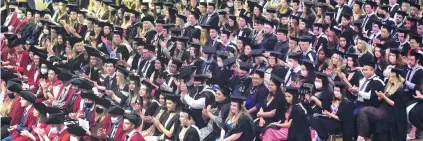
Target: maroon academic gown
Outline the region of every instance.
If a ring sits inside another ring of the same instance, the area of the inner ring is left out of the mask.
[[[127,133],[125,133],[122,137],[120,141],[145,141],[141,134],[140,133],[136,131],[128,140],[125,140],[127,135]]]
[[[9,116],[12,118],[10,124],[12,126],[18,124],[19,124],[19,123],[21,119],[19,118],[23,116],[24,108],[23,109],[20,105],[20,101],[21,97],[17,96],[19,97],[15,97],[12,102],[11,109],[9,113]]]
[[[125,133],[123,129],[123,122],[120,122],[117,129],[116,133],[113,139],[116,141],[121,141],[119,140],[123,137]],[[107,136],[108,134],[109,136],[112,130],[112,123],[110,123],[110,128],[106,129]]]
[[[33,112],[34,108],[32,105],[31,107],[27,112],[26,118],[23,125],[26,128],[32,128],[32,127],[37,125],[37,119],[38,118],[34,117]],[[14,139],[18,138],[20,136],[20,132],[19,132],[15,130],[12,134],[13,138]]]

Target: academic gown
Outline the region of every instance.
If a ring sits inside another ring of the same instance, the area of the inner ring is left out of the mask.
[[[382,39],[380,40],[385,42],[384,43],[383,45],[389,47],[397,47],[398,46],[398,42],[395,41],[395,39],[393,39],[391,35],[386,39]],[[379,37],[381,36],[380,34]]]
[[[131,64],[131,66],[130,71],[134,71],[138,70],[138,68],[142,60],[141,55],[140,56],[137,52],[136,55],[135,55]]]
[[[130,25],[132,26],[129,27],[125,30],[126,36],[129,42],[130,41],[131,41],[136,37],[137,33],[137,28],[141,26],[139,25],[142,25],[142,23],[138,22],[135,23]]]
[[[372,60],[373,60],[374,56],[369,52],[367,52],[362,55],[358,57],[358,60],[359,64],[365,64]]]
[[[125,132],[123,129],[123,121],[122,121],[117,125],[113,125],[113,124],[112,122],[110,128],[107,128],[106,130],[106,134],[110,137],[108,138],[104,138],[101,140],[108,141],[114,141],[112,140],[116,141],[120,140],[122,137],[126,137],[124,136]],[[116,131],[114,136],[112,138],[111,135],[114,127],[115,129],[116,127]]]
[[[209,15],[204,16],[204,17],[200,22],[201,25],[209,25],[213,27],[217,27],[219,22],[219,17],[218,13],[214,12],[213,14],[209,16]]]
[[[170,130],[173,126],[174,128],[174,133],[172,137],[168,137],[162,133],[160,132],[159,134],[158,130],[155,130],[157,134],[155,134],[159,136],[161,135],[165,136],[164,139],[173,140],[176,138],[176,130],[180,127],[180,123],[179,118],[180,117],[179,113],[175,113],[175,115],[170,119],[169,120],[169,121],[166,125],[166,121],[170,118],[170,113],[172,112],[166,111],[165,111],[160,118],[160,123],[164,126],[166,130]]]
[[[151,60],[142,60],[140,64],[140,66],[138,66],[138,75],[143,77],[147,77],[151,75],[154,71],[155,70],[154,68],[155,60],[153,59],[149,59]]]
[[[286,54],[287,53],[289,48],[288,41],[282,41],[284,42],[278,41],[277,41],[273,48],[273,51],[278,52],[282,54]]]
[[[66,130],[61,131],[58,136],[58,141],[70,141],[71,134],[65,129]],[[48,134],[48,138],[52,141],[54,141],[55,135],[55,134],[50,131],[49,136]]]
[[[210,122],[212,122],[212,130],[205,138],[204,136],[204,141],[213,141],[218,137],[220,136],[221,128],[221,127],[225,126],[224,123],[228,116],[230,108],[230,101],[227,97],[223,102],[220,103],[216,102],[216,103],[212,105],[212,109],[215,108],[217,109],[213,112],[213,114],[214,116],[222,119],[222,123],[218,123],[214,121],[210,120],[207,122],[209,122],[207,127],[203,127],[205,128],[207,128],[210,126]],[[199,131],[203,132],[204,128]],[[202,133],[201,133],[202,135],[204,134]]]
[[[107,91],[108,90],[117,91],[118,89],[117,81],[116,76],[117,75],[112,76],[114,77],[108,76],[107,75],[104,81],[104,85]]]
[[[152,31],[148,31],[145,36],[145,42],[148,44],[152,44],[152,41],[157,33],[155,30],[150,30]]]
[[[240,114],[239,117],[237,125],[230,130],[230,131],[227,135],[229,136],[233,134],[239,133],[243,133],[241,135],[236,141],[253,141],[254,137],[255,137],[254,130],[253,120],[248,116],[244,114]]]
[[[234,71],[231,70],[226,68],[218,67],[212,72],[211,84],[216,84],[220,86],[218,87],[223,87],[227,84],[229,83],[230,79],[234,72]]]
[[[37,122],[37,120],[34,116],[33,114],[33,110],[35,109],[32,105],[31,108],[27,111],[26,116],[19,117],[21,121],[18,125],[15,131],[13,131],[12,135],[13,139],[15,139],[20,136],[20,132],[24,130],[31,131],[33,126],[36,126]],[[24,118],[23,120],[21,119]]]
[[[194,39],[199,39],[201,35],[201,30],[200,30],[201,28],[198,23],[194,25],[191,25],[187,27],[182,31],[183,33],[182,32],[183,37],[189,37],[191,39],[196,38]]]
[[[199,141],[200,139],[199,133],[197,129],[195,128],[197,127],[190,126],[185,132],[183,136],[183,137],[182,141]],[[181,126],[180,128],[176,129],[174,130],[176,130],[176,134],[174,134],[175,137],[174,141],[180,141],[182,140],[178,137],[180,137],[181,131],[183,127]]]
[[[398,10],[399,8],[400,10],[400,5],[397,4],[397,3],[392,7],[393,6],[389,6],[389,11],[391,19],[392,18],[394,18],[394,16]]]
[[[309,126],[309,122],[307,120],[307,113],[305,109],[303,108],[301,104],[296,104],[292,109],[291,113],[290,114],[290,119],[292,120],[291,125],[288,131],[288,141],[311,141],[311,135]]]
[[[268,51],[272,51],[275,49],[273,48],[277,42],[277,39],[275,35],[273,34],[265,34],[263,35],[263,39],[261,43],[261,44],[267,52]]]
[[[321,48],[319,47],[326,47],[328,42],[327,36],[324,34],[319,35],[321,36],[315,37],[314,36],[315,40],[313,45],[313,49],[314,48],[316,52]]]
[[[192,87],[194,88],[189,89],[189,95],[186,96],[182,99],[186,99],[185,97],[189,96],[190,97],[194,100],[198,100],[202,98],[204,98],[206,103],[210,97],[214,95],[214,94],[210,92],[207,87],[203,87],[202,89],[197,89],[196,87]],[[192,118],[195,123],[195,124],[198,128],[202,128],[206,126],[206,124],[202,117],[202,110],[204,109],[199,109],[189,108],[193,111],[191,114]],[[203,104],[206,105],[207,105],[207,103]],[[188,105],[190,104],[188,103],[187,103]],[[191,106],[192,108],[192,105]]]
[[[410,81],[410,82],[415,84],[415,85],[414,89],[411,89],[406,86],[405,87],[405,93],[408,100],[410,100],[414,99],[413,95],[415,95],[415,91],[420,89],[419,88],[419,87],[422,83],[421,78],[423,78],[423,69],[416,69],[413,75],[412,76],[412,71],[411,69],[407,67],[408,70],[405,77],[406,81]]]
[[[404,42],[406,43],[400,43],[398,44],[398,48],[402,50],[402,52],[405,52],[405,55],[404,53],[400,53],[405,56],[406,56],[410,49],[410,45],[409,42]]]
[[[343,137],[343,141],[352,141],[353,135],[353,124],[354,120],[353,115],[353,107],[352,103],[348,100],[347,99],[343,99],[339,105],[338,110],[336,114],[340,120],[340,121],[336,120],[336,119],[320,116],[314,117],[311,123],[312,123],[312,127],[316,130],[319,135],[319,137],[327,138],[329,134],[337,134],[342,133]],[[323,131],[322,128],[327,130]]]
[[[352,13],[352,8],[351,8],[345,4],[345,5],[341,7],[338,5],[337,5],[334,10],[335,14],[334,12],[334,17],[332,18],[336,18],[338,16],[338,9],[342,8],[341,12],[339,14],[345,13],[352,15],[353,11]],[[335,20],[337,23],[341,23],[342,16],[340,15],[339,15],[339,19],[335,19]]]
[[[361,71],[359,70],[355,70],[353,71],[348,71],[348,75],[346,75],[347,79],[348,79],[350,74],[351,75],[352,75],[350,80],[349,78],[349,83],[354,86],[358,87],[359,85],[359,81],[364,77]],[[348,100],[353,101],[358,97],[354,95],[349,92],[347,92],[346,97]]]
[[[255,124],[255,129],[256,135],[259,134],[263,133],[264,129],[271,123],[281,121],[285,121],[285,118],[283,114],[277,114],[280,113],[285,113],[287,109],[286,108],[286,101],[284,97],[283,98],[282,93],[276,93],[274,96],[273,100],[268,104],[267,99],[269,97],[266,97],[263,105],[261,109],[263,109],[263,112],[269,112],[275,109],[275,115],[272,117],[267,118],[263,118],[265,121],[265,123],[262,128],[261,126],[260,128],[259,123],[260,120],[257,120]]]
[[[132,133],[134,134],[127,139],[126,137],[129,135],[126,133],[122,136],[120,140],[123,141],[144,141],[144,139],[140,133],[138,132],[134,132],[136,133]]]
[[[149,105],[148,105],[144,114],[144,116],[150,116],[154,117],[157,110],[157,108],[158,110],[160,106],[159,103],[155,100],[154,99],[150,101]],[[152,123],[148,123],[144,122],[143,131],[147,129],[151,126],[152,126]]]
[[[11,109],[9,112],[9,116],[13,119],[11,119],[10,124],[11,126],[15,125],[19,123],[21,119],[19,118],[23,116],[24,108],[21,107],[20,103],[21,97],[15,97],[12,102]]]
[[[258,86],[251,86],[248,90],[248,94],[246,98],[245,104],[245,108],[248,110],[249,110],[254,107],[258,108],[257,109],[257,111],[253,113],[250,113],[251,116],[254,120],[257,116],[257,114],[260,109],[265,103],[265,101],[264,101],[267,96],[269,92],[268,88],[263,83]]]
[[[252,29],[247,27],[245,28],[244,28],[240,30],[238,30],[237,34],[236,32],[236,37],[250,37],[252,32]]]
[[[242,96],[247,96],[249,91],[247,90],[252,84],[251,78],[247,77],[244,77],[236,76],[230,79],[230,86],[232,89],[232,91],[233,95]]]
[[[375,15],[377,14],[373,14],[371,15],[366,15],[363,20],[362,27],[362,29],[363,33],[368,34],[369,34],[372,28],[372,23],[377,20],[379,20],[377,16]]]
[[[403,88],[401,86],[401,88],[391,95],[389,97],[393,102],[394,100],[394,106],[389,105],[385,100],[381,101],[381,103],[380,107],[386,107],[386,111],[388,115],[388,118],[381,121],[376,125],[376,133],[377,133],[374,137],[374,141],[404,141],[406,140],[407,130],[407,125],[406,106],[406,102],[407,98],[404,94]]]
[[[217,64],[215,60],[214,60],[211,62],[205,62],[204,60],[198,59],[195,64],[195,65],[199,65],[197,66],[197,70],[196,73],[199,74],[207,74],[208,72],[212,72],[217,68]]]

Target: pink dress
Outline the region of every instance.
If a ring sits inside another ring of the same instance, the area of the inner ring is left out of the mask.
[[[265,131],[265,132],[260,135],[263,141],[286,141],[288,137],[288,132],[289,128],[282,128],[278,129],[270,128]],[[289,117],[290,115],[287,111],[285,114],[285,123],[289,122]],[[311,129],[311,138],[313,139],[315,137],[315,133],[313,129]]]

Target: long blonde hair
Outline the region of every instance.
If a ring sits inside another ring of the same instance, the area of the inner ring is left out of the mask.
[[[403,87],[403,83],[405,80],[402,76],[396,73],[392,72],[389,74],[392,75],[392,74],[396,76],[394,80],[392,80],[388,79],[388,83],[386,87],[384,95],[389,96],[395,93],[397,90],[398,89]],[[390,81],[395,81],[392,83],[390,83]]]
[[[237,123],[238,125],[238,120],[241,115],[243,114],[249,117],[250,117],[248,113],[247,112],[247,111],[243,105],[238,103],[238,110],[239,110],[237,115],[235,115],[231,112],[229,112],[228,119],[227,117],[226,121],[231,121],[232,123],[232,127],[236,127]],[[230,120],[235,117],[235,120],[233,121]]]
[[[367,52],[372,53],[373,51],[373,50],[372,46],[367,43],[366,42],[362,40],[358,40],[357,43],[357,49],[358,53],[360,56]],[[360,51],[359,53],[360,49],[358,49],[358,45],[361,45],[362,46],[361,53]]]
[[[145,36],[149,31],[151,31],[155,30],[155,28],[151,22],[149,21],[144,21],[143,24],[145,23],[149,25],[149,28],[147,29],[142,29],[142,30],[141,34]]]

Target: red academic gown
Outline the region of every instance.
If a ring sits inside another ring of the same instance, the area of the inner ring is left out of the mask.
[[[111,128],[111,120],[109,116],[106,116],[102,121],[98,122],[99,123],[100,123],[99,127],[97,128],[91,128],[91,133],[93,134],[97,134],[97,132],[99,128],[106,129],[106,131]],[[96,127],[97,125],[97,123],[96,121],[94,126],[93,124],[93,127]]]
[[[82,98],[80,95],[81,94],[79,94],[73,93],[74,96],[76,94],[77,95],[77,99],[76,97],[73,107],[72,105],[73,110],[72,108],[72,113],[78,113],[76,112],[80,111],[81,108],[80,105]],[[70,99],[66,99],[66,104],[65,104],[66,106],[69,105],[72,97],[68,98]]]
[[[36,75],[37,70],[37,66],[34,65],[36,64],[32,64],[30,69],[24,72],[24,75],[28,77],[28,82],[29,86],[35,86],[37,85],[36,81],[38,77],[38,76],[34,78],[35,73]]]
[[[29,63],[29,59],[30,59],[29,55],[27,51],[23,51],[19,53],[14,53],[10,54],[6,52],[2,52],[2,61],[9,61],[8,58],[9,55],[13,55],[15,59],[15,60],[12,61],[10,65],[13,66],[14,66],[13,71],[17,72],[24,73],[26,69],[26,67]]]
[[[25,136],[20,136],[18,137],[13,139],[13,141],[27,141],[31,140],[31,139]],[[39,128],[44,129],[44,131],[49,131],[49,127],[48,124],[42,123],[38,125],[39,124],[37,124]],[[35,136],[36,140],[36,141],[40,141],[40,140],[37,134],[33,129],[30,133],[34,136]]]
[[[70,137],[71,135],[67,130],[63,130],[63,131],[59,133],[58,140],[59,141],[70,141]],[[54,134],[50,132],[48,137],[49,137],[50,140],[53,140],[55,136]]]
[[[32,105],[31,108],[28,110],[25,121],[24,122],[23,126],[27,128],[32,128],[32,127],[37,125],[37,119],[38,118],[34,117],[33,112],[34,108]],[[19,132],[15,130],[12,134],[13,138],[14,139],[19,137],[20,136],[20,132]]]
[[[71,98],[74,93],[73,88],[72,90],[72,86],[71,85],[67,91],[67,94],[65,94],[65,103],[61,109],[63,109],[67,107],[67,105],[69,105]],[[65,87],[66,87],[65,85],[61,85],[60,88],[60,89],[57,95],[56,94],[56,99],[57,101],[60,97],[60,94],[63,92]],[[50,89],[53,90],[53,89],[54,88]]]
[[[21,107],[20,102],[21,97],[17,96],[19,97],[15,97],[12,102],[11,109],[9,113],[9,115],[12,119],[11,120],[10,125],[15,125],[19,123],[21,119],[19,118],[23,116],[24,108]]]
[[[127,141],[145,141],[141,134],[139,132],[135,132]],[[125,138],[126,140],[126,135],[127,135],[125,132],[124,137],[123,135],[120,141],[126,141]]]
[[[58,80],[56,80],[52,83],[50,82],[46,82],[49,83],[51,86],[49,88],[50,93],[54,96],[58,97],[59,93],[60,94],[62,86],[62,81]],[[42,91],[40,92],[43,92],[43,90],[41,89]]]
[[[120,122],[117,129],[114,139],[116,141],[120,141],[124,135],[125,133],[123,129],[123,122]],[[110,128],[107,128],[106,131],[107,135],[110,135],[111,130],[112,132],[112,128],[111,124],[113,123],[110,123]]]

